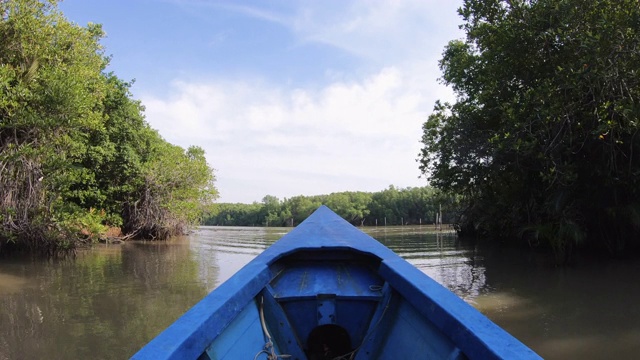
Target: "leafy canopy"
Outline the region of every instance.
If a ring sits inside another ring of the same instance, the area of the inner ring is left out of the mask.
[[[445,49],[440,64],[443,82],[452,87],[458,97],[454,103],[438,103],[423,128],[420,168],[434,186],[464,195],[468,206],[463,222],[467,230],[502,238],[523,238],[532,243],[542,241],[552,247],[560,260],[566,258],[574,245],[587,240],[589,244],[604,247],[615,253],[621,252],[639,238],[640,220],[639,192],[640,166],[639,160],[640,78],[640,8],[635,0],[529,0],[465,0],[460,10],[466,39],[451,41]]]
[[[186,150],[168,143],[144,121],[143,105],[132,97],[129,89],[131,85],[104,71],[108,60],[100,43],[103,33],[100,25],[90,24],[85,27],[67,21],[57,8],[57,2],[52,0],[0,0],[0,250],[11,246],[50,252],[73,247],[81,241],[93,241],[111,227],[122,227],[129,235],[164,238],[198,222],[203,208],[217,196],[213,171],[206,162],[203,149],[193,147]]]

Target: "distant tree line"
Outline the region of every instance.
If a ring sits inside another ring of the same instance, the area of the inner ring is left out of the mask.
[[[103,237],[109,232],[144,238],[164,238],[182,231],[190,224],[199,222],[204,203],[211,203],[216,196],[213,172],[206,162],[203,149],[196,147],[186,149],[167,143],[144,119],[142,105],[130,95],[130,84],[104,71],[109,61],[99,41],[104,34],[99,24],[82,27],[67,21],[57,9],[56,1],[20,0],[0,0],[0,254],[13,250],[52,253]]]
[[[264,197],[261,203],[255,202],[251,204],[229,203],[213,204],[203,219],[203,225],[250,226],[296,226],[305,219],[321,205],[326,205],[342,217],[351,223],[358,226],[414,224],[433,224],[440,209],[442,209],[442,223],[454,223],[459,212],[457,198],[452,196],[447,196],[431,187],[420,187],[398,188],[391,186],[387,189],[376,193],[362,192],[340,192],[327,195],[307,196],[296,196],[281,200],[274,196],[268,195]]]
[[[640,8],[637,0],[531,0],[515,1],[493,0],[465,0],[459,12],[462,17],[466,39],[450,41],[440,62],[443,82],[452,87],[457,96],[454,103],[438,103],[424,126],[421,169],[434,187],[461,195],[466,205],[462,225],[463,232],[513,242],[521,242],[551,248],[559,262],[567,262],[577,246],[594,248],[620,257],[640,249]]]

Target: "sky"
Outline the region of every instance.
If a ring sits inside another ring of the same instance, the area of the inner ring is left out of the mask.
[[[421,177],[417,161],[423,124],[431,113],[436,100],[453,101],[453,92],[439,81],[441,74],[438,64],[447,42],[465,37],[458,27],[462,22],[457,12],[462,0],[357,0],[243,1],[191,0],[64,0],[58,6],[68,20],[83,26],[90,22],[101,24],[107,36],[101,41],[111,59],[108,69],[125,81],[133,80],[132,93],[145,107],[146,120],[166,141],[186,148],[195,144],[205,150],[208,163],[214,168],[221,202],[259,203],[267,194],[283,199],[299,195],[311,196],[346,191],[380,192],[392,185],[402,188],[428,185],[428,179]]]

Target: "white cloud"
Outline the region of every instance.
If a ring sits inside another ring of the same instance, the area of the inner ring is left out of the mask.
[[[446,42],[462,35],[456,28],[460,21],[456,10],[460,5],[460,1],[422,0],[392,0],[364,1],[334,2],[333,6],[327,6],[327,2],[308,1],[301,7],[289,25],[303,41],[322,42],[345,50],[379,63],[400,63],[439,54]]]
[[[148,93],[142,96],[148,120],[168,141],[182,146],[197,145],[203,147],[212,166],[217,169],[218,187],[225,202],[258,202],[266,194],[282,197],[331,193],[338,191],[379,191],[392,184],[400,186],[419,186],[427,184],[418,178],[419,172],[415,160],[420,148],[421,126],[429,114],[436,99],[452,99],[451,92],[436,82],[439,73],[437,62],[447,41],[460,36],[455,3],[417,0],[413,1],[307,2],[284,14],[255,7],[221,5],[226,9],[265,21],[277,23],[290,29],[301,42],[321,42],[358,55],[363,59],[361,69],[328,69],[324,84],[314,84],[314,88],[289,88],[285,85],[258,81],[252,76],[196,81],[174,81],[165,96]]]
[[[247,5],[237,2],[193,0],[165,0],[187,7],[193,7],[199,11],[203,8],[211,8],[238,13],[248,17],[277,24],[287,28],[302,42],[319,42],[333,46],[380,63],[390,64],[413,59],[439,53],[448,41],[463,34],[456,28],[461,22],[456,10],[461,6],[462,0],[354,0],[350,1],[338,0],[312,0],[278,3],[279,2],[258,3]]]
[[[147,117],[152,125],[169,141],[182,146],[199,145],[206,150],[209,161],[218,171],[218,185],[222,193],[222,201],[259,201],[264,195],[271,194],[282,198],[302,194],[307,195],[349,190],[379,191],[391,184],[402,186],[415,186],[422,185],[415,161],[419,148],[420,129],[432,105],[432,99],[423,98],[412,83],[413,75],[390,66],[357,82],[332,82],[319,91],[279,88],[273,84],[253,84],[248,81],[216,81],[196,83],[174,82],[166,99],[151,95],[143,96]]]

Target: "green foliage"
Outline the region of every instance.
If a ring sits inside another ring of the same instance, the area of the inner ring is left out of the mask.
[[[97,242],[101,234],[105,233],[107,229],[103,224],[105,220],[105,211],[97,211],[92,208],[87,211],[75,204],[69,202],[68,207],[70,208],[65,211],[60,211],[58,214],[60,218],[56,218],[55,222],[60,229],[61,233],[66,238],[65,246],[71,246],[72,242],[67,241],[75,235],[81,235],[88,242]]]
[[[56,237],[53,224],[55,205],[63,192],[69,191],[69,182],[88,182],[87,174],[73,164],[84,150],[83,137],[100,125],[101,116],[98,110],[104,92],[101,72],[105,65],[101,47],[97,41],[101,35],[100,27],[81,28],[66,21],[55,8],[55,2],[41,2],[33,0],[0,1],[0,100],[0,211],[3,220],[1,233],[15,239],[15,244],[26,242],[30,248],[55,246],[57,240],[48,241],[41,238]]]
[[[263,205],[259,203],[248,204],[226,203],[212,204],[204,213],[202,224],[207,225],[227,225],[250,226],[260,226],[265,225],[265,220],[264,216]]]
[[[73,183],[73,187],[64,201],[77,203],[84,208],[96,207],[105,210],[108,215],[107,222],[113,226],[121,226],[123,222],[122,216],[122,204],[134,200],[134,194],[143,183],[143,165],[150,159],[150,143],[158,138],[157,134],[149,128],[142,115],[143,108],[139,102],[132,100],[129,90],[130,84],[123,82],[112,74],[105,74],[106,94],[101,106],[103,124],[86,135],[86,150],[75,165],[85,173],[85,181]]]
[[[343,192],[314,196],[297,196],[281,201],[277,197],[269,195],[264,197],[262,203],[244,204],[213,204],[208,211],[203,220],[203,225],[252,226],[290,226],[299,224],[321,205],[326,205],[346,220],[355,225],[384,225],[386,220],[387,225],[414,224],[426,224],[435,222],[435,215],[442,206],[444,222],[452,223],[457,221],[459,211],[457,198],[446,195],[429,187],[398,189],[392,186],[381,192],[372,193],[358,192]]]
[[[371,194],[360,192],[345,192],[341,193],[335,193],[328,196],[325,204],[343,218],[352,223],[363,222],[370,213],[368,206],[371,201]]]
[[[317,197],[296,196],[284,201],[289,209],[290,207],[291,216],[293,219],[294,224],[298,224],[305,220],[312,213],[319,207],[323,204]]]
[[[185,151],[180,147],[168,143],[158,137],[152,147],[152,157],[145,165],[143,174],[144,182],[137,190],[136,201],[127,203],[125,228],[128,233],[135,233],[146,238],[164,239],[170,236],[181,233],[189,226],[200,222],[206,205],[212,203],[217,197],[217,191],[214,186],[215,177],[204,156],[204,151],[198,147],[191,147]]]
[[[108,226],[123,226],[133,234],[158,238],[181,231],[188,226],[198,222],[203,207],[216,197],[213,172],[206,163],[202,149],[192,148],[185,150],[167,143],[144,121],[142,104],[130,97],[130,84],[103,72],[108,62],[99,41],[103,35],[101,26],[92,24],[82,27],[67,21],[56,7],[57,2],[50,0],[0,0],[0,251],[9,246],[51,253],[100,236]]]
[[[546,0],[532,1],[466,0],[460,11],[468,37],[448,43],[440,63],[444,83],[451,86],[458,96],[454,104],[438,103],[423,128],[420,168],[435,187],[463,195],[467,205],[465,230],[501,238],[516,238],[530,228],[553,229],[536,233],[564,259],[566,253],[584,240],[593,245],[605,244],[614,253],[621,252],[639,238],[640,223],[633,214],[639,199],[638,127],[640,86],[637,72],[640,67],[640,8],[637,1],[612,1]],[[610,233],[612,227],[623,230]]]

